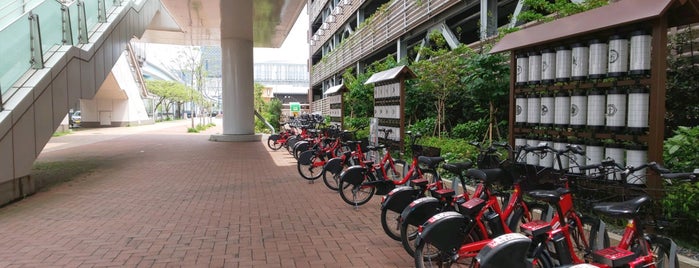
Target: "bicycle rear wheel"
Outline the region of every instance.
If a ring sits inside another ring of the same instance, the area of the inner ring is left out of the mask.
[[[350,205],[358,206],[367,203],[375,193],[376,189],[375,187],[362,186],[361,184],[357,185],[353,185],[342,180],[339,185],[339,189],[340,195],[343,201]]]

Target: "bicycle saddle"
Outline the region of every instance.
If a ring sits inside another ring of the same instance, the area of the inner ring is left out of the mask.
[[[540,200],[546,202],[550,204],[557,204],[561,196],[565,194],[570,193],[570,190],[565,188],[559,188],[555,190],[535,190],[528,192],[528,195],[538,200]]]
[[[650,197],[644,195],[626,201],[620,202],[608,202],[598,203],[593,206],[593,210],[605,215],[615,217],[631,218],[637,214],[638,214],[640,207],[645,203],[650,200]]]
[[[444,161],[444,158],[442,157],[435,157],[419,156],[418,158],[418,162],[427,166],[428,166],[429,169],[436,169],[440,162]]]
[[[457,163],[444,163],[442,167],[446,170],[454,174],[456,174],[461,175],[464,170],[467,170],[473,166],[474,165],[470,162],[461,162]]]
[[[466,176],[480,181],[487,184],[491,184],[498,181],[501,178],[507,176],[506,172],[502,169],[498,168],[492,169],[469,169],[466,174]]]

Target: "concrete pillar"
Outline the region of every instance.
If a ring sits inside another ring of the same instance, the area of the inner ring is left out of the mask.
[[[402,37],[396,41],[397,51],[396,56],[396,60],[399,62],[404,59],[407,61],[407,44],[406,40]]]
[[[253,32],[252,28],[253,20],[253,0],[240,0],[236,1],[220,1],[221,25],[222,76],[223,122],[223,135],[211,135],[210,140],[215,141],[256,141],[261,138],[254,133],[254,110],[253,53]]]
[[[480,11],[480,26],[481,40],[486,39],[486,38],[497,34],[497,25],[498,11],[497,0],[481,0]]]

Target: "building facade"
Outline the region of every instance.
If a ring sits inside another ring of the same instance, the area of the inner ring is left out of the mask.
[[[309,97],[312,102],[318,101],[324,98],[324,92],[329,88],[342,83],[342,73],[349,68],[354,68],[358,72],[363,72],[365,66],[375,61],[391,56],[399,60],[416,61],[420,57],[413,48],[425,44],[428,34],[437,31],[443,35],[451,47],[455,47],[459,44],[473,44],[497,34],[497,28],[517,24],[516,18],[523,5],[521,0],[308,0],[310,57],[308,62],[311,66]]]

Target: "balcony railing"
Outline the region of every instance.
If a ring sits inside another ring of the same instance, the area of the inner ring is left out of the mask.
[[[385,11],[376,13],[350,36],[346,39],[333,51],[312,67],[310,77],[312,85],[316,84],[357,62],[364,56],[380,49],[386,45],[397,40],[401,35],[417,27],[452,6],[462,1],[458,0],[425,0],[421,1],[409,0],[393,0]],[[345,11],[343,16],[352,15]],[[318,48],[312,47],[310,51],[314,51]],[[338,18],[339,23],[345,21]]]
[[[309,7],[308,11],[310,20],[313,21],[322,11],[325,6],[325,4],[329,2],[329,0],[314,0],[313,2],[309,1],[308,0]],[[354,0],[357,1],[359,0]]]
[[[319,50],[328,40],[332,38],[333,34],[339,30],[356,12],[360,6],[361,0],[341,0],[333,11],[332,13],[333,19],[324,21],[322,22],[327,24],[328,28],[326,29],[321,28],[317,31],[310,34],[314,35],[318,34],[318,40],[314,40],[309,47],[312,54]],[[414,1],[416,0],[394,0],[394,2]],[[319,8],[319,12],[323,10],[324,4]],[[321,0],[316,0],[315,4]]]

